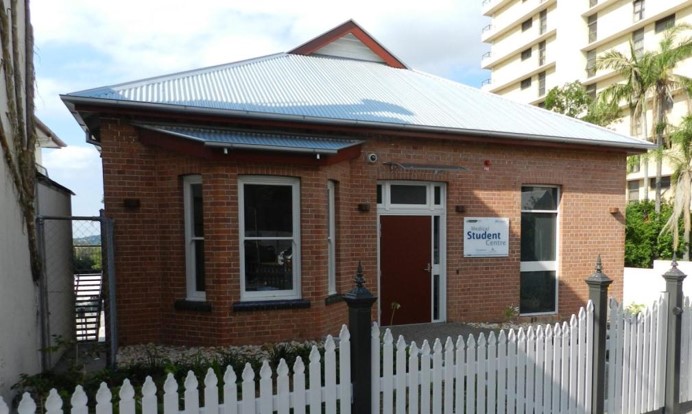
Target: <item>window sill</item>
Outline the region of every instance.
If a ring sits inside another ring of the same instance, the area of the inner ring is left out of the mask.
[[[257,301],[235,302],[232,306],[233,311],[237,312],[267,310],[294,309],[302,309],[310,307],[310,301],[299,299],[294,300],[281,300],[261,301]]]
[[[177,310],[184,310],[204,312],[212,312],[212,306],[210,302],[202,301],[196,301],[181,299],[183,300],[176,300],[173,307]]]
[[[343,302],[343,296],[340,294],[336,293],[336,294],[329,295],[329,296],[325,298],[325,305],[331,305],[336,303]]]

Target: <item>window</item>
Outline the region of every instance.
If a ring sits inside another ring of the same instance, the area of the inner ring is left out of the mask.
[[[668,29],[674,26],[675,24],[675,16],[674,14],[663,18],[655,22],[655,33],[659,33]]]
[[[587,63],[586,67],[587,77],[591,77],[595,75],[596,73],[596,52],[595,50],[591,50],[586,53]]]
[[[530,18],[528,19],[522,23],[522,31],[526,31],[530,29],[532,26],[532,18]]]
[[[183,183],[185,242],[186,276],[186,282],[187,300],[203,301],[206,300],[205,286],[205,279],[204,238],[202,178],[198,175],[183,176]]]
[[[664,190],[669,189],[671,185],[671,176],[662,176],[661,179],[661,189]],[[655,189],[656,185],[656,178],[654,177],[655,178],[650,178],[650,186],[652,190]]]
[[[588,41],[589,43],[593,42],[597,40],[597,26],[598,16],[599,15],[595,14],[588,17]]]
[[[520,84],[521,89],[523,90],[529,88],[531,85],[531,78],[527,78],[523,80],[522,80]]]
[[[636,181],[629,181],[627,185],[628,195],[628,202],[634,202],[639,201],[639,182],[635,180]]]
[[[559,192],[557,187],[541,186],[527,186],[522,188],[521,237],[520,314],[553,313],[557,311],[557,224]]]
[[[333,295],[337,293],[336,284],[336,218],[335,210],[336,212],[335,202],[336,204],[335,191],[336,183],[330,179],[327,184],[327,210],[328,214],[327,219],[327,236],[328,258],[328,295]]]
[[[642,134],[642,123],[641,116],[634,116],[636,117],[631,117],[631,135],[634,136],[641,136]]]
[[[644,30],[643,28],[633,32],[632,37],[632,42],[633,52],[636,57],[641,57],[643,53],[644,49]]]
[[[640,169],[641,157],[638,155],[634,155],[636,156],[632,156],[628,157],[627,162],[627,172],[630,173],[635,173],[640,171]]]
[[[636,22],[642,20],[644,17],[644,0],[634,0],[633,3],[633,21]]]
[[[526,60],[530,58],[532,54],[532,49],[530,48],[521,52],[521,59],[522,61]]]
[[[541,66],[545,64],[546,60],[546,43],[545,41],[541,41],[538,45],[539,59],[539,66]]]
[[[291,299],[299,297],[300,241],[299,180],[294,178],[259,176],[248,176],[239,178],[239,210],[241,285],[241,299],[246,300],[277,299]]]
[[[538,75],[538,96],[542,96],[545,95],[546,91],[546,73],[541,71]]]
[[[593,84],[586,85],[585,88],[586,94],[592,98],[592,99],[596,99],[597,84],[595,83],[591,83]]]
[[[544,34],[547,30],[547,10],[542,10],[539,14],[539,34]]]

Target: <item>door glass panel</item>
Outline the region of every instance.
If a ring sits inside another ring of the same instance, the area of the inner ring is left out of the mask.
[[[436,274],[433,277],[433,320],[440,320],[440,276]]]
[[[536,271],[534,272],[521,272],[520,313],[524,314],[548,312],[554,312],[556,308],[555,306],[556,292],[556,271]]]
[[[391,185],[391,204],[425,205],[426,203],[427,188],[425,186],[405,185]]]
[[[440,217],[438,216],[434,216],[433,221],[433,262],[436,266],[440,264]]]

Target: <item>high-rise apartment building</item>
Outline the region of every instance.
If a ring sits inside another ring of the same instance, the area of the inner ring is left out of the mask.
[[[631,43],[636,53],[645,50],[656,50],[665,30],[678,23],[692,24],[692,1],[686,0],[483,0],[483,15],[490,17],[490,23],[482,31],[482,40],[490,45],[490,51],[483,56],[480,66],[491,71],[491,78],[483,84],[482,89],[522,102],[541,106],[549,89],[577,80],[583,83],[589,92],[595,94],[607,86],[622,80],[613,70],[597,70],[595,66],[597,57],[608,50],[615,49],[629,56]],[[650,160],[648,169],[650,180],[646,183],[641,166],[633,165],[628,175],[628,199],[639,200],[649,190],[649,198],[653,199],[655,172],[654,161]],[[674,104],[669,116],[670,123],[675,126],[688,111],[686,95],[680,90],[674,97]],[[628,116],[610,126],[621,133],[644,138],[644,132],[640,122],[632,122]],[[676,72],[692,77],[692,58],[677,67]],[[670,168],[664,165],[663,189],[670,187]],[[654,124],[649,110],[648,129]]]

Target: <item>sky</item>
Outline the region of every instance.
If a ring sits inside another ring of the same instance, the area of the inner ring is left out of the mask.
[[[481,0],[353,0],[342,2],[307,0],[124,0],[112,1],[90,0],[32,0],[30,6],[35,39],[36,93],[37,116],[68,145],[65,149],[43,149],[43,165],[48,169],[49,177],[73,191],[72,214],[82,216],[99,215],[103,198],[101,163],[97,149],[85,141],[85,134],[59,98],[63,94],[287,51],[316,37],[348,20],[352,19],[409,67],[477,87],[490,75],[480,68],[481,55],[489,48],[480,41],[481,28],[488,23],[481,13]]]

